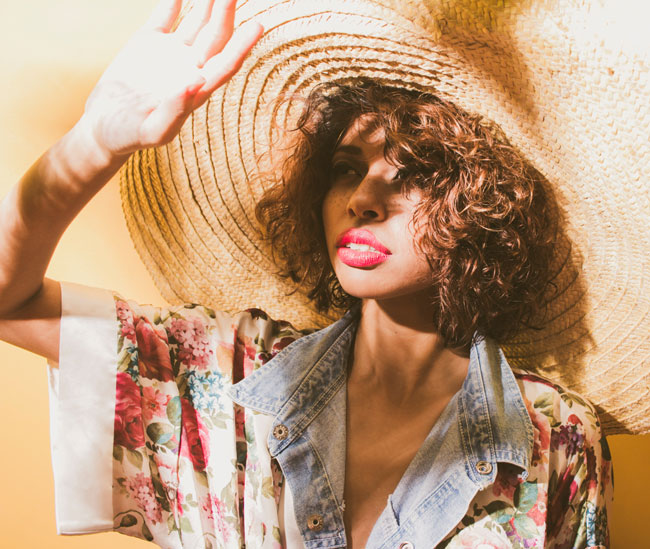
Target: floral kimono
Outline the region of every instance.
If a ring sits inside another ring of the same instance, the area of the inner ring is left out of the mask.
[[[232,316],[192,304],[164,309],[137,305],[109,292],[64,284],[60,364],[50,370],[54,470],[59,533],[74,534],[113,530],[152,541],[164,548],[345,548],[344,510],[346,365],[358,322],[358,311],[352,311],[328,328],[307,335],[254,309]],[[612,492],[610,456],[593,407],[577,395],[532,374],[511,369],[497,345],[479,337],[472,346],[467,379],[440,416],[387,503],[368,540],[367,548],[455,548],[608,547],[607,509]]]

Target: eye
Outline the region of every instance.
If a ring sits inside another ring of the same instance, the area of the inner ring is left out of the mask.
[[[407,169],[404,167],[400,167],[397,172],[393,178],[394,183],[395,182],[403,182],[407,179],[409,174]]]
[[[359,170],[349,162],[345,160],[339,160],[332,163],[331,174],[331,179],[334,180],[344,176],[359,176]]]

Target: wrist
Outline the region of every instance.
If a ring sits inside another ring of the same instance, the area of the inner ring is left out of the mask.
[[[64,138],[66,152],[73,153],[65,155],[70,163],[70,167],[78,176],[82,182],[87,183],[97,179],[106,181],[115,174],[127,159],[130,154],[118,154],[101,145],[97,140],[92,121],[85,113]]]
[[[88,120],[82,117],[73,128],[69,131],[42,156],[23,177],[19,191],[22,216],[31,219],[30,223],[37,223],[40,217],[65,227],[85,204],[115,175],[129,155],[114,155],[99,145],[92,134],[92,130]]]

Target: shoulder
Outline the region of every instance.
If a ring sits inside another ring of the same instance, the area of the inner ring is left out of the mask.
[[[533,425],[534,441],[531,464],[531,475],[546,478],[551,492],[561,484],[560,479],[571,480],[570,482],[585,481],[585,485],[609,482],[611,458],[606,440],[601,431],[601,425],[595,408],[589,401],[577,393],[569,390],[541,376],[529,372],[514,370],[515,376],[519,384],[525,405]]]
[[[554,430],[576,426],[591,438],[595,436],[600,437],[600,422],[595,407],[585,398],[576,392],[570,390],[542,376],[523,370],[513,370],[529,414],[535,427],[545,426],[549,429]]]
[[[534,442],[529,477],[545,495],[547,543],[556,546],[572,546],[582,535],[588,546],[608,546],[607,519],[607,507],[612,501],[612,475],[611,458],[607,442],[601,431],[601,427],[595,407],[585,398],[541,376],[528,372],[514,370],[515,375],[534,428]]]
[[[270,318],[263,310],[252,308],[233,314],[196,304],[188,304],[164,307],[138,304],[114,294],[118,336],[118,351],[137,348],[140,360],[150,355],[168,355],[182,362],[189,368],[206,369],[210,362],[216,361],[223,370],[230,371],[233,361],[237,359],[244,364],[245,374],[262,365],[290,343],[303,336],[306,332],[297,329],[287,322]]]
[[[140,324],[148,324],[176,335],[187,335],[191,332],[201,332],[206,331],[212,333],[218,332],[224,334],[228,340],[231,334],[245,333],[258,337],[274,338],[279,337],[289,337],[293,340],[305,335],[308,331],[295,329],[289,322],[273,319],[261,309],[251,308],[235,313],[220,311],[198,304],[192,303],[162,307],[137,303],[132,300],[128,300],[117,294],[113,294],[117,319],[120,324],[126,328]]]

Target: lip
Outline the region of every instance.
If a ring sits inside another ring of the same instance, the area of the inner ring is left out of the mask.
[[[345,264],[349,266],[362,268],[377,265],[386,261],[391,253],[371,232],[365,229],[359,229],[353,228],[345,231],[337,238],[336,245],[338,258]],[[349,244],[363,245],[373,248],[372,250],[359,250],[346,247]]]

